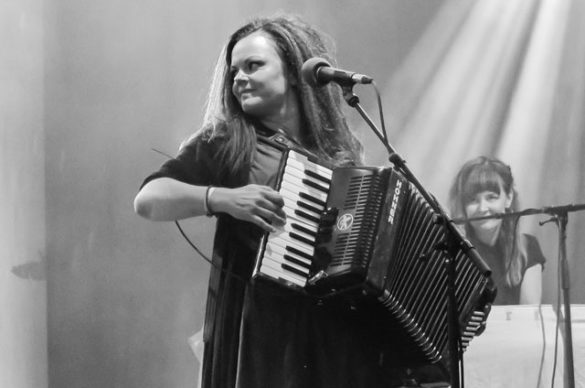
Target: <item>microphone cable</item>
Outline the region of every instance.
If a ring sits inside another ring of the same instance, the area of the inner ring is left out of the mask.
[[[181,226],[178,221],[174,221],[175,224],[180,232],[182,236],[195,251],[207,262],[211,265],[225,274],[232,277],[237,280],[242,281],[245,285],[247,282],[247,280],[240,276],[224,268],[220,267],[205,255],[188,237]]]
[[[538,305],[539,321],[541,330],[542,338],[542,346],[541,357],[539,366],[539,370],[537,384],[536,386],[537,388],[541,386],[542,376],[544,368],[545,357],[546,351],[546,336],[545,325],[543,317],[542,308],[542,303],[539,303]]]
[[[373,79],[371,83],[374,89],[376,96],[377,103],[379,114],[380,124],[383,137],[385,143],[388,143],[388,137],[384,118],[381,94],[374,80]]]
[[[553,388],[555,380],[558,358],[559,331],[561,330],[561,316],[562,312],[561,287],[561,265],[559,259],[557,270],[557,282],[558,286],[557,291],[557,305],[556,312],[555,335],[555,343],[554,352],[552,373],[551,382],[551,388]]]

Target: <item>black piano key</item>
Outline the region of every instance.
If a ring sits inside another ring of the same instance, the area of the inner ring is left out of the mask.
[[[298,216],[313,222],[317,224],[319,223],[320,219],[301,210],[295,210],[294,213]]]
[[[307,170],[304,171],[307,176],[320,180],[328,186],[330,186],[332,180],[319,174],[313,171],[305,169]]]
[[[299,197],[310,201],[318,205],[323,208],[325,208],[326,204],[327,203],[309,194],[302,192],[298,193]]]
[[[278,280],[281,279],[292,283],[298,286],[303,287],[305,286],[307,279],[306,275],[301,277],[296,274],[290,273],[284,273],[280,264],[277,264],[274,262],[270,263],[263,263],[262,268],[260,272],[271,277]]]
[[[289,238],[288,237],[288,232],[287,235],[282,235],[276,238],[271,238],[269,241],[273,242],[276,245],[286,250],[290,248],[294,248],[308,253],[300,257],[308,257],[308,260],[311,260],[314,252],[314,245],[307,245],[306,243],[299,241],[295,241]]]
[[[307,274],[293,267],[286,264],[282,264],[282,268],[293,273],[306,278]]]
[[[294,232],[290,232],[289,235],[290,237],[302,242],[309,245],[314,246],[314,241],[312,241]]]
[[[319,185],[319,184],[308,179],[302,179],[302,183],[308,186],[316,189],[324,193],[328,193],[329,189],[326,187]]]
[[[305,262],[303,265],[299,265],[291,260],[287,260],[285,256],[274,255],[272,256],[265,256],[262,263],[265,264],[270,265],[280,270],[284,264],[297,269],[297,271],[303,272],[306,277],[310,271],[310,267]],[[301,259],[297,259],[298,262]]]
[[[311,266],[307,264],[307,263],[297,259],[287,254],[286,254],[282,257],[288,261],[289,261],[298,265],[305,268],[310,269]]]
[[[291,246],[287,246],[286,249],[287,250],[298,255],[302,257],[304,257],[309,260],[312,260],[312,255],[310,255],[302,251]]]
[[[308,210],[318,214],[322,212],[322,210],[316,207],[310,205],[305,202],[301,201],[297,201],[297,205]]]
[[[312,236],[316,238],[317,236],[317,232],[311,230],[297,223],[292,222],[291,225],[292,228],[300,231],[308,235]]]
[[[265,256],[278,257],[283,257],[286,255],[293,256],[298,260],[304,262],[306,266],[310,266],[313,260],[305,258],[307,256],[301,256],[296,254],[289,249],[287,249],[291,246],[298,248],[294,242],[293,243],[285,246],[281,246],[276,244],[269,243],[271,244],[271,253],[267,255],[265,251]]]

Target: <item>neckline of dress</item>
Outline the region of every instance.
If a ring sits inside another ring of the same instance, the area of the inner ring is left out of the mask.
[[[300,141],[281,128],[278,128],[278,129],[275,133],[285,136],[287,139],[288,140],[294,143],[298,146],[302,146],[301,145]]]

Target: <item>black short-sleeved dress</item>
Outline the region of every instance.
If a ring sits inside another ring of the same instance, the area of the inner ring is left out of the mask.
[[[204,343],[203,388],[233,387],[246,388],[270,387],[281,388],[373,388],[394,386],[390,373],[380,366],[380,355],[375,338],[364,328],[355,312],[333,310],[311,298],[265,281],[254,281],[250,279],[261,231],[258,227],[221,213],[218,218],[212,260],[223,269],[244,278],[245,282],[216,269],[211,269],[205,325]],[[218,169],[214,157],[222,144],[222,138],[216,138],[210,142],[196,138],[183,148],[177,157],[164,164],[159,171],[149,176],[144,182],[161,177],[170,177],[190,184],[232,187],[244,182],[273,186],[281,154],[279,150],[262,141],[258,141],[255,157],[245,179],[230,177],[222,179],[217,176]],[[257,135],[263,139],[287,141],[284,137],[265,128],[257,128]]]
[[[520,284],[513,287],[506,286],[505,276],[506,270],[503,258],[504,254],[504,250],[500,243],[492,247],[485,244],[476,239],[472,239],[471,241],[492,271],[492,278],[497,288],[497,294],[493,305],[515,305],[520,303]],[[542,252],[542,250],[536,237],[529,234],[521,234],[521,243],[525,246],[526,258],[525,266],[521,269],[522,279],[527,269],[539,264],[544,265],[546,260]]]

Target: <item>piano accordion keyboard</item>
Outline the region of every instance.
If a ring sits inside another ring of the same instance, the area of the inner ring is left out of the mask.
[[[277,191],[284,197],[284,205],[283,209],[286,215],[286,224],[273,233],[266,233],[261,242],[253,275],[267,278],[295,289],[304,289],[310,276],[312,267],[317,235],[321,214],[325,209],[328,194],[331,182],[332,170],[312,161],[306,156],[294,150],[287,150],[282,161],[284,166],[281,170]]]

